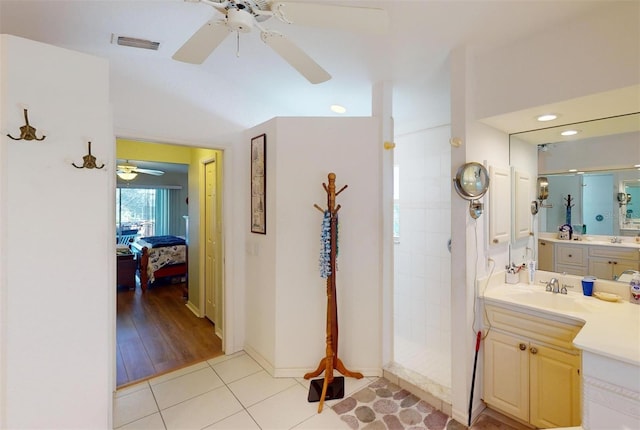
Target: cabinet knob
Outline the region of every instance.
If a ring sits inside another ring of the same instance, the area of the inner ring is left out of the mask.
[[[538,348],[532,347],[531,346],[530,351],[533,354],[537,354],[538,350],[536,349]]]
[[[614,261],[613,264],[616,265],[617,263],[617,261]]]
[[[572,256],[572,254],[568,254],[568,257],[571,258]]]
[[[526,350],[527,346],[526,348],[526,344],[522,343],[519,344],[519,349],[522,351]]]

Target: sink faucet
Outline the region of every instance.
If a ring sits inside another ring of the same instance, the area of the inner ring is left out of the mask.
[[[611,243],[620,243],[622,242],[621,238],[615,237],[615,236],[611,239]]]
[[[560,291],[559,282],[557,278],[551,278],[547,283],[546,287],[546,291],[547,291],[555,293],[559,293]]]

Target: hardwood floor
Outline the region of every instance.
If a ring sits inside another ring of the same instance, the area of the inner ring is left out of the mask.
[[[183,297],[184,284],[168,284],[151,286],[144,294],[139,287],[133,290],[118,287],[117,298],[117,386],[120,387],[217,356],[222,354],[221,341],[214,333],[214,325],[208,319],[195,316],[186,306]]]

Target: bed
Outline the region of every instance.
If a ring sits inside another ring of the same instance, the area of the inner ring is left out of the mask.
[[[166,235],[168,236],[154,236],[138,238],[135,242],[131,243],[131,249],[134,253],[138,262],[138,267],[140,279],[140,284],[143,291],[146,291],[147,287],[159,278],[176,277],[186,277],[187,273],[187,247],[185,239],[180,237]]]

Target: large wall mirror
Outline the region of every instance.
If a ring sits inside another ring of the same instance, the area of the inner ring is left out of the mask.
[[[625,115],[513,134],[509,137],[513,156],[512,164],[524,164],[522,157],[535,155],[537,175],[546,177],[548,182],[548,197],[539,211],[538,232],[556,232],[567,220],[567,205],[570,204],[570,222],[574,227],[574,231],[582,231],[594,235],[609,235],[638,234],[640,225],[640,202],[633,198],[640,190],[640,113]],[[577,134],[563,137],[562,133],[573,129]],[[625,200],[627,195],[631,197],[630,201]],[[620,198],[619,193],[626,197]]]
[[[640,143],[640,112],[518,133],[510,134],[510,163],[512,167],[526,171],[538,177],[547,177],[548,195],[536,215],[532,215],[533,233],[543,232],[554,233],[567,221],[567,205],[570,204],[570,222],[576,232],[592,235],[620,236],[627,235],[637,236],[640,230]],[[561,134],[571,130],[578,132],[567,136]],[[532,201],[537,195],[536,190],[531,190]],[[521,246],[538,246],[534,243]]]

